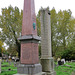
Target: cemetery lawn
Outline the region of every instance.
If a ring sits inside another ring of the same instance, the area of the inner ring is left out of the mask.
[[[67,63],[64,65],[58,66],[55,68],[56,74],[57,75],[71,75],[74,70],[75,72],[75,62],[71,63]],[[17,67],[14,67],[13,61],[10,66],[9,63],[5,62],[2,62],[1,66],[3,67],[1,67],[2,71],[0,75],[12,75],[17,73]],[[10,69],[12,70],[7,70]]]
[[[2,62],[1,66],[1,70],[2,70],[0,75],[12,75],[17,73],[17,67],[14,67],[13,61],[10,66],[9,63],[5,62]]]
[[[68,63],[67,63],[63,65],[59,66],[58,65],[55,69],[56,73],[56,75],[72,75],[72,74],[75,70],[75,62],[70,63],[72,62]]]

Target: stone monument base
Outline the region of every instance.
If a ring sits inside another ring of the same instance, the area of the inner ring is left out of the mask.
[[[41,73],[33,74],[13,74],[16,75],[48,75],[44,72],[39,72]]]
[[[17,68],[17,70],[18,74],[13,74],[16,75],[42,75],[42,66],[39,64],[26,65],[24,64],[19,64]]]
[[[47,75],[56,75],[56,72],[54,70],[54,61],[53,57],[49,57],[49,58],[44,56],[41,58],[42,70],[42,71],[47,73]]]
[[[47,75],[56,75],[56,72],[54,70],[53,72],[47,73]]]

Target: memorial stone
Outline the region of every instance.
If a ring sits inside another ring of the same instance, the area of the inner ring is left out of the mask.
[[[75,62],[75,60],[71,60],[71,62]]]
[[[56,75],[55,71],[54,70],[54,61],[52,56],[51,43],[51,27],[50,23],[51,25],[50,20],[50,10],[49,12],[48,8],[44,9],[42,8],[40,12],[41,17],[40,15],[41,25],[41,61],[42,67],[42,71],[47,73],[47,75]]]
[[[65,63],[65,59],[61,59],[61,63],[62,61],[64,65]]]
[[[1,63],[2,59],[0,57],[0,74],[1,72]]]
[[[22,34],[20,38],[19,39],[21,42],[21,53],[20,62],[21,62],[18,66],[18,71],[17,69],[18,73],[18,74],[15,75],[42,75],[42,68],[40,64],[39,63],[38,48],[38,43],[40,40],[41,39],[37,36],[37,32],[36,19],[35,13],[34,0],[24,0],[24,4],[23,17],[22,30]]]

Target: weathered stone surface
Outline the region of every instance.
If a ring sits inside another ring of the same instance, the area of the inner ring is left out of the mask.
[[[18,73],[21,74],[30,74],[31,75],[36,74],[43,71],[42,70],[42,69],[40,64],[28,65],[24,65],[22,64],[18,66]]]
[[[53,72],[47,73],[47,75],[56,75],[56,72],[54,70]]]
[[[71,62],[75,62],[75,60],[71,60]]]
[[[50,12],[46,9],[42,9],[41,12],[41,18],[40,16],[41,22],[41,55],[42,53],[41,58],[46,57],[46,58],[51,57],[52,57],[51,43],[51,30],[50,19],[50,15],[47,13]]]
[[[40,41],[41,40],[39,36],[33,35],[23,35],[25,36],[21,36],[21,37],[17,39],[21,41],[32,40],[32,39]]]
[[[34,5],[34,0],[24,0],[24,4],[23,17],[22,33],[22,35],[19,39],[21,42],[21,64],[35,64],[39,63],[38,50],[38,42],[40,39],[37,35],[37,29],[35,24],[36,24],[35,8]]]
[[[1,72],[1,60],[0,62],[0,74]]]
[[[38,52],[38,44],[32,43],[25,43],[21,44],[21,64],[34,64],[39,63]]]
[[[34,0],[24,0],[24,7],[23,14],[23,18],[22,31],[22,36],[25,35],[31,35],[31,34],[33,35],[37,35],[37,29],[36,26],[34,31],[33,24],[34,22],[36,25],[36,18],[35,13]]]
[[[50,72],[54,71],[54,62],[53,58],[49,58],[51,59],[41,59],[42,69],[43,67],[42,71],[45,72]]]
[[[39,72],[41,73],[33,74],[34,75],[48,75],[44,72]],[[30,75],[28,74],[13,74],[16,75]]]
[[[42,74],[42,71],[41,73],[33,74],[34,75],[44,75],[46,74]],[[28,74],[13,74],[16,75],[30,75]]]
[[[1,72],[1,64],[2,58],[0,56],[0,74]]]
[[[45,9],[41,9],[40,13],[41,17],[40,16],[41,24],[41,61],[42,67],[42,71],[47,73],[47,75],[56,75],[54,72],[54,61],[52,57],[51,43],[51,28],[50,17],[50,13],[48,9],[49,8]]]
[[[24,0],[24,4],[23,17],[22,32],[22,34],[20,38],[19,39],[21,42],[21,55],[20,60],[21,64],[18,66],[18,70],[16,71],[18,71],[18,75],[41,75],[42,69],[41,65],[39,64],[37,63],[39,63],[38,48],[38,43],[40,39],[37,35],[36,19],[35,13],[34,0]]]

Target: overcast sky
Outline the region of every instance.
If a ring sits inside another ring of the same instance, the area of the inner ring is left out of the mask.
[[[72,11],[72,15],[75,17],[75,0],[35,0],[35,11],[37,15],[38,11],[41,7],[41,6],[45,8],[49,6],[51,10],[54,6],[57,12],[61,9],[61,10],[65,10],[66,8],[66,10],[70,9]],[[9,6],[10,5],[14,6],[13,7],[17,6],[19,9],[23,9],[23,4],[24,0],[0,0],[0,15],[1,13],[1,8],[4,8]]]

